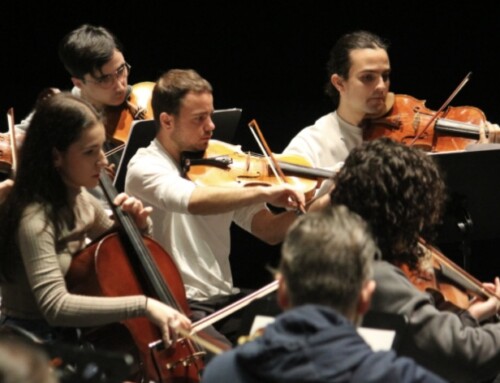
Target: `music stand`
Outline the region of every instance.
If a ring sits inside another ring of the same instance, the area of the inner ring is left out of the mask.
[[[156,133],[154,120],[141,120],[137,121],[133,121],[126,144],[117,169],[114,181],[114,185],[118,192],[123,192],[124,190],[127,167],[130,160],[135,154],[139,148],[148,146],[150,142],[154,139]]]
[[[463,244],[464,258],[464,263],[467,264],[470,253],[470,241],[477,240],[500,238],[500,202],[497,195],[500,190],[500,145],[494,144],[470,145],[466,151],[452,152],[445,152],[430,154],[436,161],[440,169],[445,182],[449,199],[447,204],[443,223],[439,231],[438,242],[443,243],[459,242]]]

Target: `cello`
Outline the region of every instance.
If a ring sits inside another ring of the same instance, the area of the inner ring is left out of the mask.
[[[120,223],[121,233],[111,233],[92,244],[74,258],[66,277],[69,290],[77,294],[116,297],[141,294],[153,297],[188,315],[189,311],[182,279],[172,259],[159,244],[150,238],[143,238],[132,218],[114,206],[114,218]],[[106,326],[102,329],[90,329],[84,332],[84,339],[93,345],[101,348],[115,350],[130,350],[139,362],[134,366],[133,377],[134,381],[172,382],[198,382],[201,369],[204,365],[202,359],[204,351],[188,339],[183,339],[177,342],[174,348],[164,348],[150,347],[150,343],[161,337],[160,329],[144,317],[140,317],[125,320],[119,325]],[[114,198],[117,194],[108,175],[103,170],[99,181],[111,205]]]

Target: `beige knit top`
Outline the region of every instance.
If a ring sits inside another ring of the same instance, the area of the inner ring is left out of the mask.
[[[2,313],[13,317],[27,319],[45,319],[51,326],[97,326],[145,315],[146,297],[142,295],[122,297],[95,297],[72,294],[68,292],[64,277],[70,266],[73,256],[86,246],[86,238],[95,239],[113,226],[113,221],[109,218],[98,200],[82,188],[74,191],[74,214],[66,214],[66,219],[59,238],[55,238],[54,226],[47,223],[46,215],[39,204],[33,204],[27,207],[23,213],[18,232],[18,238],[25,271],[20,269],[14,279],[15,283],[2,285]]]

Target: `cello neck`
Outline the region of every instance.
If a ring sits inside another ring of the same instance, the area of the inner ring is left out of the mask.
[[[166,284],[163,277],[159,271],[157,266],[143,240],[141,233],[131,216],[118,207],[114,205],[113,201],[118,194],[110,178],[106,172],[102,169],[100,179],[100,183],[109,204],[112,207],[114,218],[120,225],[124,233],[123,237],[132,248],[132,252],[136,257],[139,262],[145,277],[154,295],[162,302],[170,306],[180,310],[180,306]]]

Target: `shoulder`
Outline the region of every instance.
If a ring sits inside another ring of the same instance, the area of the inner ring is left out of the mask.
[[[405,357],[397,357],[393,350],[372,353],[365,359],[360,367],[356,372],[357,378],[352,379],[353,382],[390,382],[394,381],[406,383],[418,382],[439,383],[445,381],[434,373],[420,366],[412,359]]]
[[[249,383],[253,381],[249,377],[244,375],[243,370],[239,366],[237,360],[237,349],[233,349],[225,352],[217,356],[210,361],[205,368],[203,374],[203,383],[231,383],[238,382],[242,383],[246,382]]]
[[[316,132],[321,132],[325,130],[325,129],[329,129],[333,126],[338,125],[338,121],[336,117],[336,112],[331,112],[321,117],[314,122],[314,124],[308,126],[302,129],[296,136],[301,136],[310,134],[314,134]]]

